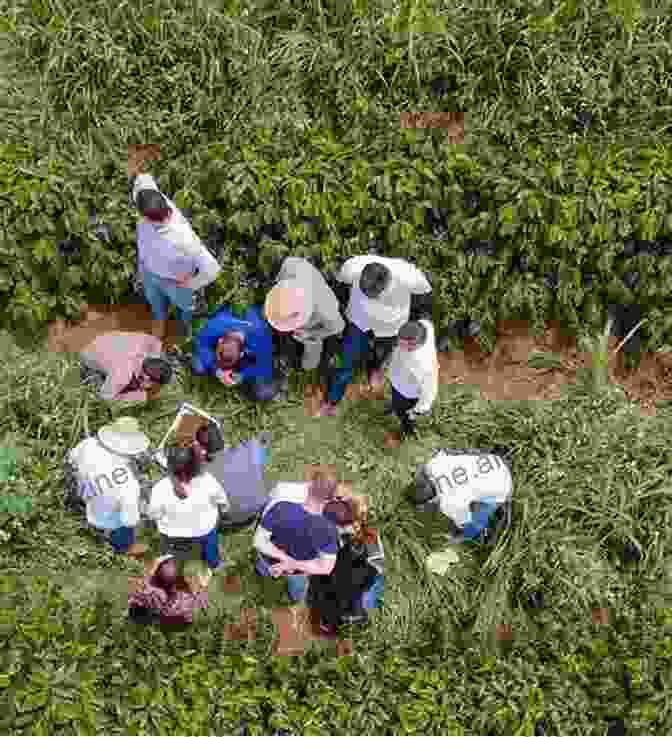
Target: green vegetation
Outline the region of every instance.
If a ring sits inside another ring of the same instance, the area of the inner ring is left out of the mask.
[[[107,408],[80,386],[74,361],[6,338],[0,368],[0,435],[22,445],[14,479],[0,480],[0,494],[29,497],[32,509],[0,513],[0,732],[43,734],[235,733],[244,719],[254,735],[281,731],[316,734],[532,734],[538,718],[555,734],[603,734],[603,718],[624,715],[631,734],[666,734],[671,730],[672,654],[669,545],[670,409],[645,419],[617,391],[588,377],[557,403],[486,403],[462,388],[443,387],[435,411],[422,427],[422,440],[389,455],[382,448],[383,432],[395,424],[373,403],[348,404],[336,420],[308,420],[300,401],[304,375],[293,376],[290,401],[263,409],[243,403],[216,383],[184,375],[152,406]],[[523,2],[438,3],[319,0],[312,2],[168,2],[116,4],[103,0],[20,0],[0,6],[0,218],[0,310],[16,333],[38,336],[48,320],[76,315],[81,301],[126,300],[135,259],[134,216],[126,204],[126,144],[160,143],[159,183],[183,207],[192,208],[194,228],[204,236],[211,220],[226,224],[223,273],[207,294],[211,307],[227,299],[243,305],[258,294],[240,284],[247,268],[240,249],[260,223],[286,222],[292,252],[312,257],[327,270],[381,238],[386,254],[409,256],[430,275],[436,295],[439,333],[451,319],[478,320],[484,347],[493,347],[495,320],[526,315],[536,329],[553,316],[585,339],[603,330],[607,303],[637,300],[643,307],[643,349],[672,346],[671,258],[621,254],[628,239],[668,242],[672,228],[669,200],[670,19],[631,0],[557,3],[553,10]],[[298,660],[272,658],[271,608],[288,603],[281,582],[259,582],[253,574],[250,530],[223,538],[227,564],[242,577],[242,595],[214,594],[213,608],[191,631],[173,634],[130,628],[125,621],[125,580],[140,564],[118,559],[62,509],[62,457],[88,426],[94,430],[118,412],[135,414],[155,443],[165,432],[181,399],[230,419],[226,434],[232,444],[265,428],[274,432],[271,476],[295,480],[307,462],[331,462],[371,500],[373,521],[385,537],[388,560],[385,607],[356,642],[355,656],[339,659],[320,646]],[[402,498],[415,468],[435,446],[474,447],[499,444],[514,450],[515,524],[490,553],[469,547],[447,577],[431,577],[423,561],[445,541],[441,520],[420,519]],[[448,146],[439,131],[401,131],[398,113],[409,110],[466,111],[465,146]],[[223,629],[247,605],[261,616],[255,643],[227,643]],[[444,241],[427,234],[425,208],[446,208]],[[87,218],[91,205],[112,231],[113,243],[98,242]],[[468,240],[495,241],[495,256],[464,255]],[[645,551],[641,561],[625,565],[620,554],[629,541]],[[80,259],[60,255],[58,242],[81,238]],[[592,606],[610,608],[609,626],[591,625]],[[512,624],[513,641],[494,643],[495,625]],[[543,590],[544,607],[528,609],[527,594]],[[632,674],[632,702],[620,685],[624,668]],[[524,255],[526,268],[511,268]]]

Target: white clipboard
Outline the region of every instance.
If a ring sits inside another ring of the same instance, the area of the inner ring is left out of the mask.
[[[194,414],[202,416],[212,422],[222,431],[221,423],[207,413],[188,403],[183,403],[180,407],[174,421],[170,427],[156,450],[152,454],[153,460],[159,464],[164,470],[167,469],[167,460],[164,449],[169,437],[176,429],[182,417],[188,414]]]

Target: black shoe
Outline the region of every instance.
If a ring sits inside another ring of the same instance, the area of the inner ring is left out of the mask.
[[[361,607],[357,607],[343,616],[342,621],[342,625],[359,626],[368,624],[369,619],[367,611]]]
[[[385,416],[392,415],[394,412],[394,407],[392,401],[387,401],[389,402],[385,402],[383,409],[383,413]]]

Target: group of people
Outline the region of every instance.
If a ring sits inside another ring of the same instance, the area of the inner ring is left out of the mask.
[[[226,305],[216,310],[193,340],[192,370],[195,375],[211,375],[227,386],[238,385],[249,399],[264,401],[276,398],[286,383],[275,360],[281,345],[293,344],[302,355],[301,367],[308,371],[318,369],[326,387],[326,396],[319,409],[319,416],[334,416],[359,363],[366,365],[370,387],[381,390],[387,370],[392,388],[391,402],[384,409],[399,416],[402,439],[416,430],[415,418],[430,411],[438,392],[438,366],[434,326],[428,314],[411,320],[412,299],[431,294],[431,286],[425,275],[404,259],[365,255],[348,258],[335,278],[351,289],[344,319],[337,297],[319,270],[305,258],[288,256],[282,261],[263,305],[251,306],[239,317]],[[103,383],[100,396],[106,399],[145,399],[171,380],[173,366],[160,352],[169,306],[175,305],[180,335],[191,337],[193,291],[212,283],[221,269],[174,203],[162,194],[151,174],[140,174],[130,179],[131,197],[143,217],[137,229],[139,269],[156,328],[155,336],[118,332],[100,335],[81,353],[83,372],[99,374]],[[341,365],[333,369],[333,360],[340,351]]]
[[[267,432],[235,449],[225,447],[219,426],[205,420],[191,435],[183,436],[166,450],[167,474],[145,494],[141,491],[142,456],[148,452],[150,442],[134,418],[121,418],[101,428],[95,437],[84,438],[68,455],[67,499],[70,506],[82,505],[88,524],[106,535],[115,551],[141,557],[147,549],[136,541],[136,528],[148,521],[155,522],[160,538],[160,556],[129,594],[129,615],[134,622],[192,623],[194,610],[208,607],[207,585],[212,573],[224,565],[220,556],[218,533],[255,524],[256,573],[261,576],[286,576],[290,599],[296,603],[309,598],[320,607],[322,627],[332,634],[340,624],[365,620],[367,610],[379,605],[383,585],[382,550],[377,533],[367,525],[367,500],[354,494],[348,484],[339,484],[334,468],[314,467],[304,483],[279,483],[269,491],[264,474],[271,439]],[[199,559],[208,567],[205,575],[178,575],[181,559]]]
[[[304,483],[279,483],[269,491],[264,476],[269,438],[256,439],[236,449],[226,448],[218,426],[205,422],[191,437],[166,449],[167,473],[143,500],[140,460],[150,444],[133,418],[121,418],[69,452],[71,498],[85,507],[88,524],[107,533],[114,550],[140,556],[145,552],[136,539],[136,528],[146,520],[154,520],[161,539],[160,556],[129,596],[129,613],[134,621],[191,621],[195,609],[207,607],[207,580],[222,564],[217,536],[220,530],[254,524],[255,571],[259,576],[286,577],[291,601],[310,600],[320,608],[322,625],[328,632],[344,621],[361,621],[368,609],[379,605],[383,587],[382,546],[376,531],[367,526],[367,502],[338,481],[334,468],[315,468]],[[227,386],[239,385],[250,399],[263,402],[275,398],[287,377],[278,375],[277,346],[288,340],[302,349],[301,366],[305,371],[319,370],[327,385],[319,416],[334,416],[359,362],[365,362],[371,388],[383,388],[386,369],[392,385],[392,397],[385,410],[399,415],[402,437],[414,432],[416,415],[429,413],[438,393],[438,368],[434,329],[428,314],[411,320],[412,299],[432,292],[427,278],[406,260],[369,255],[349,258],[335,278],[351,290],[344,317],[336,295],[318,269],[305,258],[287,257],[281,263],[263,305],[250,306],[241,317],[225,306],[215,311],[193,339],[191,369],[195,375],[212,375]],[[129,172],[129,194],[143,217],[137,228],[139,271],[156,328],[151,335],[120,332],[103,333],[81,352],[82,376],[98,378],[100,398],[144,401],[172,380],[174,367],[161,348],[170,305],[176,308],[180,336],[191,338],[193,292],[213,282],[221,269],[174,203],[163,195],[151,175]],[[178,575],[183,551],[194,551],[209,571],[202,579]],[[341,364],[334,368],[333,360],[340,347]]]

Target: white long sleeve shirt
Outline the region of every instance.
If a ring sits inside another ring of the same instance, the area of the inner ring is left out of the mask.
[[[89,524],[98,529],[115,530],[122,526],[135,527],[139,521],[139,507],[140,485],[132,469],[129,459],[112,453],[102,446],[96,437],[90,437],[85,439],[69,452],[69,459],[77,468],[80,481],[80,493],[86,505],[87,520]]]
[[[392,386],[403,396],[409,399],[418,398],[418,402],[413,409],[420,413],[429,412],[438,394],[439,377],[438,362],[435,340],[435,332],[432,323],[427,320],[419,321],[428,329],[428,335],[426,343],[415,351],[403,351],[397,346],[394,350],[389,361],[389,373]]]
[[[164,195],[173,213],[168,222],[160,225],[152,225],[161,240],[170,242],[174,247],[177,253],[196,261],[199,271],[192,279],[190,288],[195,291],[205,287],[214,282],[221,271],[221,267],[196,234],[190,224],[171,199]],[[143,189],[152,189],[160,191],[157,182],[150,174],[141,174],[136,177],[133,189],[132,198],[135,203],[139,191]],[[153,255],[152,250],[154,246],[152,239],[153,231],[149,231],[143,235],[143,244],[148,252],[148,258]]]
[[[399,330],[410,318],[411,294],[427,294],[433,290],[426,277],[417,267],[405,260],[372,255],[352,257],[345,262],[336,277],[340,282],[352,285],[350,300],[346,312],[348,319],[364,332],[372,331],[376,337],[392,337],[397,335]],[[389,267],[392,275],[391,283],[379,298],[373,299],[366,297],[359,288],[359,279],[365,266],[374,261]]]
[[[189,496],[185,499],[181,499],[175,494],[172,479],[166,476],[153,487],[147,515],[156,521],[159,532],[169,537],[178,538],[191,538],[205,536],[216,526],[219,516],[219,505],[228,505],[228,498],[225,491],[210,473],[204,472],[192,479]]]

